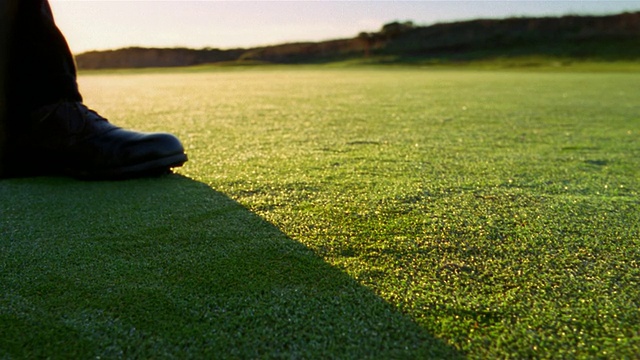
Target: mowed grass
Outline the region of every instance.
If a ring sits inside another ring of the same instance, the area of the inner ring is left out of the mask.
[[[638,97],[640,74],[453,70],[390,68],[255,67],[84,74],[79,81],[87,103],[119,125],[140,130],[173,132],[183,140],[191,161],[175,175],[154,179],[95,183],[53,178],[0,180],[0,357],[258,358],[639,358],[640,354],[640,112]]]

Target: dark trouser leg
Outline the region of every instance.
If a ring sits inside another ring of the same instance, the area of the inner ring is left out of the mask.
[[[7,55],[9,51],[9,33],[14,17],[14,11],[19,0],[0,0],[0,176],[3,176],[4,161],[3,161],[6,150],[6,123],[5,125],[7,100],[5,95],[6,93],[6,66],[8,59]]]
[[[72,101],[82,101],[81,96],[78,90],[74,60],[65,39],[55,24],[51,10],[47,0],[17,0],[17,5],[10,37],[7,67],[7,95],[9,107],[8,121],[10,129],[16,126],[20,127],[28,124],[20,124],[28,118],[27,113],[40,107],[64,99]]]

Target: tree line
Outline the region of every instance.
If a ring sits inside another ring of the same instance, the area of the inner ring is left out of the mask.
[[[522,17],[502,19],[485,19],[417,26],[411,21],[387,23],[377,32],[362,32],[353,38],[314,42],[299,42],[251,48],[224,49],[152,48],[133,47],[114,50],[86,52],[75,56],[79,69],[163,67],[188,66],[212,63],[319,63],[366,57],[381,57],[399,62],[427,60],[450,61],[507,56],[544,55],[579,58],[609,59],[640,59],[640,12],[601,16],[571,16],[534,18]]]

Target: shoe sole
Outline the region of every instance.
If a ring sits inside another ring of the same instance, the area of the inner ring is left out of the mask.
[[[172,168],[181,167],[188,159],[186,154],[182,153],[146,162],[119,168],[106,169],[98,171],[79,171],[76,169],[68,169],[67,173],[72,176],[80,179],[91,180],[118,180],[134,178],[159,176],[165,174],[170,173]]]

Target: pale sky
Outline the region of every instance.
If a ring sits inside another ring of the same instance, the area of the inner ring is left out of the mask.
[[[298,41],[314,41],[354,37],[362,31],[378,31],[384,24],[394,21],[412,21],[418,25],[482,18],[501,18],[515,16],[557,16],[570,14],[587,15],[612,14],[628,11],[640,11],[640,0],[632,1],[601,0],[597,1],[573,0],[560,1],[550,0],[525,1],[521,0],[499,1],[478,0],[472,1],[369,1],[365,0],[339,1],[318,0],[310,1],[287,1],[245,0],[227,1],[211,0],[207,1],[177,0],[164,1],[152,0],[50,0],[57,23],[65,35],[74,53],[134,46],[155,47],[226,48],[259,46]]]

